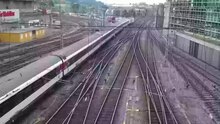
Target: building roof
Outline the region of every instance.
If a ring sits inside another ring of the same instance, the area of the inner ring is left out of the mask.
[[[35,30],[40,30],[45,28],[39,27],[33,27],[31,28],[17,29],[13,30],[9,30],[0,32],[1,33],[22,33],[29,32]]]

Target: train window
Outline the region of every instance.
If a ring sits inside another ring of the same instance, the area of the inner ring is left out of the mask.
[[[12,97],[11,98],[0,105],[1,112],[0,113],[0,117],[1,117],[13,108],[23,100],[22,92],[20,92],[18,93]]]
[[[28,96],[32,94],[33,91],[31,86],[29,86],[26,88],[25,89],[22,94],[23,99],[27,98]]]
[[[104,37],[99,40],[99,41],[94,44],[93,44],[87,48],[76,55],[69,60],[69,64],[72,64],[78,60],[87,53],[89,52],[87,51],[91,51],[95,46],[98,46],[96,45],[103,41],[102,39],[106,37],[105,35]]]
[[[89,49],[88,48],[84,50],[79,53],[73,57],[69,60],[69,64],[73,64],[74,62],[78,60],[84,55],[88,52]]]
[[[1,117],[6,113],[12,108],[12,103],[11,105],[9,101],[5,101],[7,102],[2,103],[0,107],[0,117]]]
[[[39,89],[43,84],[44,86],[44,79],[42,78],[38,79],[32,86],[32,90]]]
[[[0,105],[0,117],[1,117],[13,108],[20,103],[29,96],[36,91],[46,83],[44,82],[47,82],[55,77],[56,77],[57,74],[56,71],[58,67],[55,69],[53,70],[47,74],[43,77],[34,82],[33,84],[27,87],[20,92],[19,92],[15,95],[11,97],[11,98]]]
[[[60,68],[58,67],[55,69],[54,69],[50,72],[44,76],[44,78],[49,79],[51,79],[57,76],[57,68]]]

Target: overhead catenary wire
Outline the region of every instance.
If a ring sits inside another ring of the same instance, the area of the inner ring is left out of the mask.
[[[164,30],[162,29],[166,30],[171,29],[177,30],[190,29],[194,29],[193,27],[189,28],[191,27],[186,28],[188,27],[181,28],[179,27],[167,27],[169,28],[165,27],[158,27],[154,28],[149,26],[148,28],[148,26],[144,27],[129,26],[123,28],[127,29],[125,28],[129,29],[129,28],[133,29],[137,28],[135,29],[140,29],[147,30],[145,29],[156,30]],[[79,26],[82,28],[94,28],[98,27],[99,28],[104,28],[102,27],[104,26],[94,25],[96,26],[92,25],[87,25],[89,26],[85,25],[81,26],[83,25]],[[62,24],[62,27],[74,27],[79,25],[71,24]],[[38,27],[47,27],[48,24],[44,23],[43,23]],[[104,27],[107,28],[114,28],[117,26],[107,26],[105,25]],[[26,25],[24,24],[30,24],[28,23],[19,23],[22,24]],[[11,29],[9,30],[13,30],[15,29]]]

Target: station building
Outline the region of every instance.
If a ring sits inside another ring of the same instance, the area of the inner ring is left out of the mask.
[[[0,32],[0,42],[9,43],[22,43],[31,41],[35,39],[39,39],[44,37],[45,35],[45,29],[43,28],[27,28],[25,29],[17,29],[19,30],[8,31]]]

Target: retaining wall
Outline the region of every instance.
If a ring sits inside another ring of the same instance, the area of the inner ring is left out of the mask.
[[[174,45],[178,48],[196,58],[214,67],[220,70],[220,46],[215,45],[193,37],[189,36],[185,34],[179,33],[177,33],[175,34],[176,38],[174,42]]]

